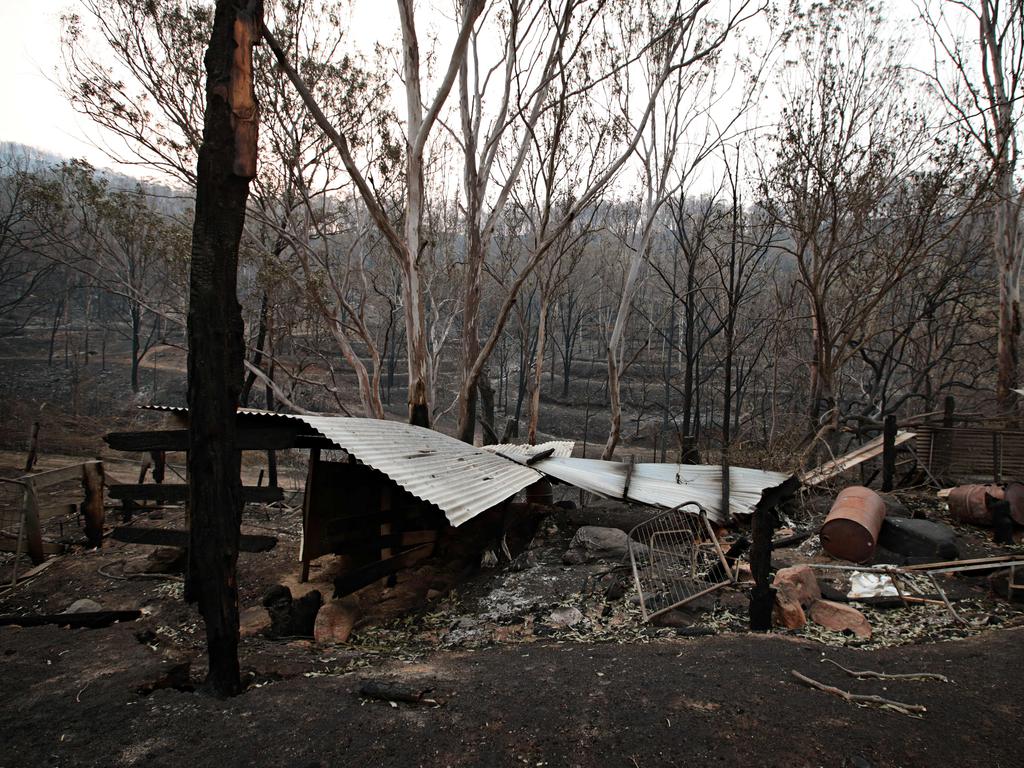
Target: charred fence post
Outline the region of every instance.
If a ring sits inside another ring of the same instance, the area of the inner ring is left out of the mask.
[[[896,444],[897,426],[896,417],[890,414],[884,418],[883,435],[882,476],[881,491],[892,491],[896,465]]]
[[[775,510],[795,494],[800,487],[800,480],[794,475],[777,486],[765,489],[753,512],[752,525],[752,542],[750,558],[751,571],[755,583],[751,595],[749,615],[749,624],[752,631],[764,632],[771,628],[775,591],[770,584],[772,549],[772,542],[775,525]]]

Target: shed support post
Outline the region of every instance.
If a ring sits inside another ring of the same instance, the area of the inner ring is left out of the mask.
[[[881,491],[891,491],[893,487],[893,481],[896,465],[896,449],[895,440],[897,432],[896,416],[890,414],[885,417],[883,431],[882,479]]]

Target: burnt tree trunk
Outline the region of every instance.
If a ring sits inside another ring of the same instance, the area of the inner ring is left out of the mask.
[[[241,690],[237,650],[239,636],[236,570],[242,503],[235,415],[243,382],[243,325],[237,297],[237,263],[250,179],[255,175],[256,145],[256,106],[252,86],[252,45],[258,41],[263,7],[258,0],[217,0],[210,43],[205,56],[207,83],[203,139],[198,158],[195,213],[192,239],[188,331],[189,478],[190,538],[189,595],[197,600],[206,626],[209,661],[208,683],[217,695],[235,695]]]

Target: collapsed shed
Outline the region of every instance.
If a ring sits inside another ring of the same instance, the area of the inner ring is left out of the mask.
[[[336,595],[351,592],[450,547],[459,548],[474,527],[485,538],[497,529],[500,539],[514,524],[509,504],[520,491],[527,490],[527,500],[550,501],[547,480],[563,482],[604,497],[669,509],[686,502],[699,502],[713,522],[726,523],[728,516],[721,509],[722,468],[715,466],[625,463],[572,458],[573,441],[555,441],[534,446],[506,445],[475,447],[442,433],[394,421],[335,416],[281,414],[252,409],[238,409],[238,437],[240,450],[308,449],[310,454],[305,483],[301,548],[302,580],[308,577],[310,561],[327,554],[346,555],[349,568],[336,582]],[[113,449],[154,452],[187,450],[187,408],[156,406],[149,409],[168,413],[178,422],[179,429],[109,434],[105,439]],[[755,504],[764,488],[780,484],[786,474],[742,468],[730,469],[730,513],[745,513]],[[114,486],[110,488],[112,498],[168,499],[167,486]],[[275,489],[246,488],[242,492],[247,499],[269,500]],[[184,498],[187,486],[169,495]],[[327,451],[342,453],[327,458]]]

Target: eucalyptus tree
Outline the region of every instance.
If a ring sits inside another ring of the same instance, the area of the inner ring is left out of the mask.
[[[879,10],[855,0],[815,6],[798,17],[790,41],[792,63],[780,82],[785,104],[771,145],[770,159],[761,169],[759,203],[783,234],[776,246],[793,260],[807,318],[810,352],[804,358],[810,373],[805,415],[807,450],[815,450],[821,438],[836,437],[846,415],[838,392],[844,367],[858,355],[858,347],[881,330],[878,309],[909,280],[935,244],[948,237],[967,208],[959,186],[964,159],[960,145],[936,143],[936,133],[923,107],[908,103],[909,75],[901,60],[907,44],[895,38]]]
[[[1020,387],[1021,283],[1024,260],[1024,234],[1020,220],[1024,211],[1024,184],[1021,179],[1019,135],[1021,118],[1024,113],[1024,8],[1018,0],[944,0],[938,3],[919,3],[921,18],[929,30],[935,56],[930,79],[951,116],[981,152],[988,167],[988,195],[995,212],[991,235],[993,254],[997,268],[999,301],[996,393],[999,405],[1005,414],[1014,412],[1014,402],[1021,400],[1015,390]],[[962,28],[965,21],[974,29],[967,34]]]

